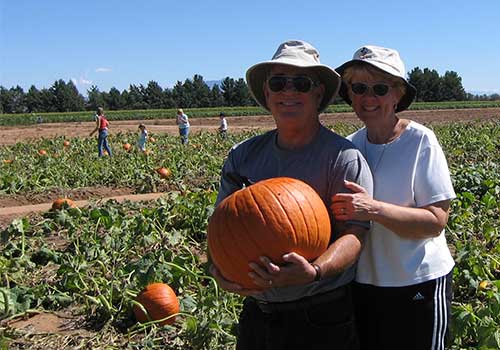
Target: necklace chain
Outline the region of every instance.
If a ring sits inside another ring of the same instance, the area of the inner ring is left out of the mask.
[[[375,173],[378,168],[378,167],[380,164],[385,152],[387,144],[383,144],[382,152],[380,154],[375,165],[372,170],[372,173]],[[367,141],[368,136],[367,133],[364,139],[364,149],[367,160],[368,160]]]

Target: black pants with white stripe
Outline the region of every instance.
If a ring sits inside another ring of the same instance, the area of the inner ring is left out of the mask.
[[[353,289],[353,298],[355,309],[356,322],[361,343],[361,350],[390,350],[394,349],[417,350],[444,350],[448,341],[450,324],[452,291],[452,271],[448,275],[419,284],[401,287],[379,287],[371,285],[355,283]]]

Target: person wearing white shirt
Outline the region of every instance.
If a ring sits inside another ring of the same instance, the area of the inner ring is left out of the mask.
[[[358,262],[354,295],[355,312],[362,349],[444,349],[448,339],[452,291],[451,286],[454,262],[447,245],[444,230],[448,219],[450,202],[455,196],[445,155],[434,133],[428,128],[413,121],[399,118],[396,113],[405,110],[412,103],[417,91],[405,78],[405,68],[398,52],[388,48],[366,45],[356,51],[353,58],[336,69],[342,77],[343,84],[339,93],[351,106],[358,117],[366,126],[348,137],[357,147],[367,160],[373,175],[373,199],[359,184],[345,183],[355,193],[335,195],[331,207],[337,220],[372,220],[372,230],[367,236]]]

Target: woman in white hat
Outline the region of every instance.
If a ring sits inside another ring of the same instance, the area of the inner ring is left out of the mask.
[[[348,137],[360,150],[368,161],[373,175],[374,185],[373,198],[359,185],[348,182],[346,186],[355,194],[341,194],[334,196],[331,208],[337,220],[371,220],[373,224],[371,231],[367,238],[358,263],[354,297],[362,349],[444,349],[449,329],[453,259],[448,249],[444,233],[451,201],[455,196],[445,156],[433,131],[415,122],[398,117],[396,113],[407,109],[416,95],[416,90],[405,78],[405,68],[398,52],[392,49],[366,45],[355,51],[354,58],[336,69],[344,79],[340,94],[352,106],[354,111],[365,127]]]
[[[276,124],[276,129],[249,139],[233,147],[223,167],[220,187],[216,204],[245,185],[273,177],[284,176],[302,180],[315,189],[328,208],[333,194],[350,191],[344,187],[344,180],[355,182],[371,191],[372,181],[368,166],[358,150],[347,140],[321,125],[319,115],[328,105],[339,89],[340,77],[333,69],[320,63],[318,51],[307,42],[295,40],[281,44],[272,59],[255,65],[249,68],[246,75],[249,88],[253,96],[260,105],[271,112]],[[246,296],[238,327],[237,349],[259,349],[280,350],[320,348],[325,349],[358,349],[358,345],[349,285],[355,276],[355,263],[359,255],[362,240],[369,227],[369,222],[354,221],[347,223],[341,223],[332,219],[332,234],[329,249],[315,260],[310,262],[297,253],[291,252],[282,257],[288,264],[279,267],[266,257],[261,257],[261,261],[249,263],[253,271],[250,275],[257,287],[264,288],[263,292],[245,289],[223,277],[215,265],[211,265],[210,271],[223,289]]]

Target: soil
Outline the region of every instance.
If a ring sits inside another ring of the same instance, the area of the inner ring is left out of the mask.
[[[76,137],[87,137],[94,127],[94,122],[70,122],[66,123],[47,123],[28,126],[6,127],[0,128],[0,145],[7,145],[42,138],[52,138],[57,136]],[[464,122],[468,121],[500,119],[500,108],[485,108],[480,109],[433,110],[415,111],[405,111],[398,114],[401,118],[405,118],[424,123],[436,123],[456,121]],[[166,133],[173,135],[178,135],[178,129],[173,119],[110,121],[110,133],[127,132],[137,132],[137,128],[140,123],[144,123],[147,127],[150,134]],[[271,116],[246,116],[244,117],[228,117],[229,131],[237,131],[253,129],[269,129],[274,127],[274,122]],[[190,118],[191,132],[196,133],[202,130],[216,130],[219,125],[219,117],[211,118]],[[322,114],[321,119],[324,124],[331,125],[338,121],[347,122],[359,122],[353,112],[347,113]]]
[[[62,196],[66,196],[75,200],[78,206],[86,205],[88,200],[111,198],[121,200],[148,200],[158,198],[162,193],[139,195],[133,194],[133,190],[128,188],[116,188],[95,187],[69,190],[55,189],[39,194],[34,194],[7,196],[0,196],[0,231],[8,225],[16,216],[40,216],[40,211],[49,210],[53,200]],[[14,144],[18,142],[26,142],[40,138],[52,138],[57,136],[76,137],[87,137],[95,124],[91,122],[75,122],[73,123],[49,123],[32,126],[10,127],[4,127],[0,129],[0,146]],[[66,334],[76,332],[81,335],[87,332],[75,324],[76,318],[70,314],[56,313],[36,313],[23,318],[19,318],[8,322],[8,326],[15,328],[37,333]],[[437,123],[500,120],[500,108],[488,108],[486,109],[473,109],[410,111],[406,111],[399,114],[400,118],[407,118],[424,124]],[[146,124],[150,134],[156,134],[165,133],[177,136],[178,130],[173,120],[164,120],[157,120],[111,121],[110,129],[112,133],[125,132],[136,132],[140,122]],[[270,129],[274,127],[274,122],[271,116],[253,116],[251,117],[229,117],[228,121],[231,132],[255,129]],[[219,123],[219,118],[190,118],[192,132],[196,133],[202,130],[217,130]],[[331,125],[338,121],[347,122],[359,122],[353,113],[322,114],[321,119],[324,124]]]

